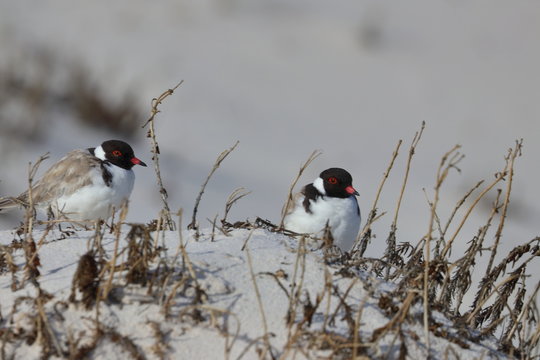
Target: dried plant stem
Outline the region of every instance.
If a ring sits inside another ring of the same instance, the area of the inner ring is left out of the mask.
[[[503,341],[504,342],[502,343],[511,341],[512,338],[514,333],[518,328],[520,323],[522,322],[524,317],[527,313],[530,306],[533,301],[536,301],[536,297],[538,292],[540,288],[540,281],[538,281],[534,291],[531,295],[527,301],[527,302],[521,311],[518,318],[513,321],[513,325]]]
[[[481,301],[476,307],[467,317],[466,322],[470,325],[472,325],[472,321],[473,321],[477,313],[481,310],[483,306],[493,294],[498,293],[499,288],[500,288],[505,285],[505,284],[514,280],[520,276],[519,274],[516,274],[509,276],[500,283],[496,285],[494,289],[484,298]]]
[[[316,158],[322,154],[322,152],[318,150],[314,150],[310,155],[306,161],[301,167],[296,177],[293,181],[289,189],[286,202],[282,210],[282,215],[279,226],[279,229],[283,229],[284,225],[284,220],[287,214],[288,209],[292,206],[293,196],[293,190],[303,173],[306,169]]]
[[[462,219],[458,227],[451,238],[446,244],[441,253],[441,258],[445,258],[448,252],[452,246],[454,241],[464,225],[469,216],[480,200],[499,182],[504,179],[504,173],[500,173],[496,175],[495,180],[480,193],[471,205]]]
[[[382,178],[377,191],[375,199],[372,206],[371,211],[372,212],[376,210],[379,198],[385,183],[388,178],[397,157],[398,156],[400,147],[403,141],[404,140],[400,139],[397,144],[395,149],[392,154],[391,160],[386,170],[383,174],[383,178]]]
[[[152,99],[151,116],[141,128],[145,128],[149,123],[149,128],[147,136],[151,139],[152,145],[152,158],[157,179],[160,194],[163,204],[163,211],[160,215],[164,216],[169,230],[173,231],[175,227],[174,221],[172,220],[171,213],[168,203],[168,193],[164,187],[161,175],[159,161],[159,155],[160,153],[159,146],[156,139],[155,128],[155,117],[160,112],[158,108],[166,98],[174,93],[174,92],[183,82],[183,80],[174,87],[164,92],[157,98]]]
[[[175,266],[182,247],[184,247],[184,243],[183,239],[182,228],[183,210],[184,209],[180,208],[176,215],[178,218],[178,225],[179,223],[178,230],[179,244],[175,254],[173,258],[172,265],[173,268]]]
[[[112,259],[108,262],[108,266],[104,266],[102,273],[99,277],[100,279],[104,274],[104,273],[108,268],[110,275],[105,286],[102,290],[100,300],[106,300],[112,287],[112,284],[115,272],[117,258],[121,232],[121,225],[124,221],[127,214],[127,205],[125,202],[121,210],[115,231],[115,242]],[[99,307],[98,303],[95,307]]]
[[[458,289],[457,297],[455,297],[455,307],[454,314],[457,315],[466,291],[470,285],[469,276],[468,276],[474,267],[474,263],[477,256],[481,250],[484,239],[491,225],[493,219],[499,208],[500,191],[498,191],[496,198],[486,224],[479,229],[477,234],[471,242],[471,244],[464,257],[449,265],[447,265],[446,276],[445,276],[437,302],[441,304],[446,295],[448,299],[455,294],[455,289]],[[451,276],[455,267],[459,270],[454,274],[454,278],[452,281]],[[450,301],[448,301],[446,305],[450,306]],[[451,294],[447,294],[448,290]],[[468,285],[462,285],[466,283]],[[449,287],[453,289],[449,290]]]
[[[416,295],[416,291],[410,290],[412,291],[408,291],[407,297],[406,297],[397,313],[394,316],[386,325],[374,331],[372,338],[375,346],[378,339],[379,339],[396,325],[402,323],[407,315],[409,310]]]
[[[26,219],[27,223],[25,237],[25,241],[30,241],[33,228],[33,222],[35,218],[34,214],[35,212],[34,208],[33,193],[33,178],[38,166],[41,161],[39,159],[33,167],[31,162],[29,164],[28,177],[28,188],[27,195],[28,205],[26,209]]]
[[[289,293],[289,305],[286,316],[287,328],[287,339],[289,339],[285,347],[281,358],[286,359],[296,339],[300,329],[298,327],[293,335],[293,326],[295,322],[296,313],[303,284],[305,271],[305,261],[306,251],[305,246],[306,236],[301,236],[298,246],[294,268],[293,275],[291,281],[291,289]],[[327,272],[325,269],[325,289],[328,282]],[[324,330],[326,327],[326,320],[329,316],[325,316],[325,320],[323,326]],[[297,280],[299,270],[301,271],[300,280]]]
[[[242,351],[237,357],[236,360],[240,360],[246,355],[250,348],[262,339],[264,338],[264,335],[261,335],[261,336],[253,338],[249,343]],[[285,359],[285,357],[284,356],[280,356],[280,359]],[[259,359],[264,359],[261,357],[259,357]]]
[[[329,323],[331,306],[332,290],[332,275],[329,270],[327,265],[325,268],[324,278],[325,276],[325,282],[324,286],[323,295],[327,297],[326,304],[326,308],[324,314],[322,329],[323,331],[327,331],[327,328]]]
[[[28,201],[26,209],[26,219],[27,223],[26,232],[26,239],[31,239],[31,235],[33,230],[33,224],[35,220],[35,214],[33,194],[33,181],[39,167],[41,163],[49,157],[48,153],[43,155],[37,160],[35,164],[29,163],[28,178],[28,189],[27,193]]]
[[[37,307],[39,314],[39,315],[47,333],[49,338],[51,339],[56,351],[56,355],[60,356],[62,355],[62,351],[59,343],[54,332],[52,330],[49,323],[47,315],[45,313],[42,300],[40,296],[36,300]]]
[[[448,220],[441,234],[441,239],[442,237],[443,239],[447,232],[449,227],[453,220],[457,212],[474,191],[480,187],[485,181],[486,180],[481,180],[476,183],[476,185],[471,188],[457,203]]]
[[[411,143],[409,150],[409,155],[407,161],[406,169],[401,189],[396,206],[394,217],[391,227],[391,230],[387,239],[387,244],[388,244],[385,256],[390,264],[395,264],[394,258],[396,257],[395,248],[395,239],[397,228],[397,222],[400,208],[406,187],[410,171],[412,159],[415,153],[416,148],[422,136],[423,132],[425,128],[425,122],[422,122],[420,130],[416,132]],[[388,279],[390,274],[390,267],[386,267],[386,274],[385,278]]]
[[[527,264],[540,255],[538,242],[540,241],[540,236],[522,245],[515,247],[488,275],[487,273],[480,282],[479,289],[475,295],[475,299],[472,305],[475,309],[482,306],[492,293],[487,296],[486,295],[493,287],[493,283],[498,278],[501,273],[505,271],[507,265],[512,262],[515,263],[521,256],[530,251],[534,253],[530,257],[526,259],[521,263],[520,268],[524,271]],[[536,244],[531,250],[531,244],[536,243]]]
[[[358,357],[358,349],[360,346],[359,337],[360,327],[360,323],[362,318],[363,310],[365,306],[367,299],[367,294],[361,301],[358,308],[355,320],[354,332],[353,337],[353,354],[352,359],[357,359]]]
[[[229,196],[226,202],[224,214],[221,220],[222,224],[226,222],[227,217],[232,207],[237,201],[250,194],[251,192],[241,187],[236,189],[229,195]],[[214,223],[215,225],[215,220]]]
[[[190,276],[194,283],[196,288],[200,289],[195,270],[186,250],[186,246],[184,242],[181,228],[183,211],[184,210],[180,209],[177,214],[179,223],[178,233],[179,239],[179,243],[170,268],[174,269],[178,260],[180,253],[182,254],[182,258],[184,265],[188,270]],[[177,288],[185,282],[188,278],[182,278],[175,286],[171,292],[167,300],[164,305],[165,313],[168,313],[169,304],[172,299],[176,293]],[[165,282],[163,288],[164,292],[169,281],[169,277]]]
[[[291,329],[292,325],[295,319],[296,310],[303,285],[305,270],[305,264],[306,250],[305,246],[306,240],[306,236],[302,236],[300,239],[295,263],[291,286],[287,321],[289,330],[289,336]],[[301,272],[300,280],[297,284],[297,277],[300,270]]]
[[[516,158],[521,155],[522,143],[523,139],[519,141],[516,141],[516,144],[514,148],[509,150],[509,154],[507,158],[507,165],[505,169],[508,175],[508,179],[507,183],[505,196],[499,223],[495,236],[495,242],[491,249],[491,253],[487,268],[486,269],[486,275],[490,272],[496,255],[498,246],[500,241],[505,223],[512,187],[514,171],[514,163]]]
[[[200,237],[199,236],[199,230],[197,222],[197,214],[199,205],[206,187],[210,179],[215,172],[228,155],[236,148],[240,141],[236,141],[236,143],[230,148],[222,152],[218,157],[215,162],[213,167],[202,186],[198,195],[196,199],[195,205],[193,210],[192,219],[191,223],[188,225],[188,229],[192,229],[196,230],[196,238]]]
[[[216,312],[220,312],[229,316],[232,316],[235,320],[236,326],[236,330],[233,337],[232,341],[229,340],[229,336],[230,334],[228,330],[228,326],[224,324],[225,340],[225,359],[229,359],[231,351],[234,345],[240,334],[241,326],[240,320],[236,314],[231,312],[227,310],[224,310],[212,308],[212,310]],[[205,309],[211,308],[203,305],[199,305]]]
[[[453,148],[443,155],[437,171],[436,179],[434,200],[431,204],[430,219],[427,234],[423,237],[427,240],[427,244],[432,238],[433,227],[436,217],[436,211],[439,200],[440,194],[440,190],[444,181],[445,181],[451,168],[456,168],[457,163],[463,158],[457,151],[461,146],[456,144]],[[448,162],[447,161],[452,154],[452,156]]]
[[[30,258],[28,259],[27,264],[27,266],[29,266],[28,264],[34,264],[34,263],[38,257],[38,255],[39,251],[44,243],[46,238],[50,231],[52,227],[50,224],[49,227],[48,225],[43,233],[43,234],[38,242],[37,247]]]
[[[385,183],[389,176],[399,152],[400,147],[403,141],[400,139],[397,144],[395,150],[393,151],[391,159],[389,165],[384,173],[378,188],[374,202],[369,213],[368,218],[364,227],[358,235],[354,245],[353,246],[353,251],[358,250],[360,251],[359,256],[362,257],[364,253],[371,238],[370,232],[372,224],[379,218],[387,212],[385,212],[377,217],[377,205]],[[369,234],[365,240],[363,238],[365,234]],[[359,245],[363,242],[365,243],[361,246]]]
[[[255,276],[253,269],[252,259],[250,254],[249,247],[246,245],[245,249],[251,278],[254,288],[260,313],[263,326],[264,333],[263,338],[266,346],[263,352],[260,356],[261,360],[265,358],[267,352],[271,352],[271,345],[269,339],[269,335],[267,323],[264,309],[261,296]],[[248,236],[248,237],[252,237],[253,229]]]
[[[441,187],[451,168],[455,168],[457,163],[462,159],[457,151],[460,147],[459,145],[455,145],[452,149],[445,153],[441,160],[439,167],[437,171],[434,199],[431,206],[430,219],[427,233],[424,237],[424,251],[423,302],[424,310],[423,315],[424,329],[424,333],[428,354],[430,350],[429,321],[430,316],[429,301],[429,274],[431,250],[431,246],[433,227],[436,216],[436,210],[438,205]],[[448,162],[447,161],[450,156],[452,156]]]
[[[381,213],[370,219],[367,220],[369,220],[364,227],[360,233],[357,239],[362,239],[363,236],[370,230],[371,230],[371,225],[387,214],[387,212],[385,211]]]
[[[33,181],[41,162],[48,158],[48,154],[44,154],[38,159],[35,164],[29,163],[28,172],[28,182],[27,199],[25,225],[25,237],[24,244],[26,260],[26,276],[35,286],[39,287],[39,284],[37,280],[39,273],[38,267],[40,264],[38,253],[33,237],[33,227],[35,220],[35,212],[33,194]],[[24,284],[24,280],[21,285],[22,287]],[[41,244],[44,238],[42,237]]]
[[[163,208],[160,212],[160,216],[158,217],[156,226],[154,242],[154,251],[157,251],[159,244],[160,235],[163,234],[163,238],[164,236],[163,220],[167,217],[164,213],[164,209]]]
[[[409,176],[412,159],[415,153],[418,144],[422,136],[425,126],[425,122],[422,122],[421,128],[419,132],[416,132],[411,143],[409,150],[409,154],[407,162],[405,174],[402,185],[395,211],[393,223],[395,227],[397,224],[398,216],[400,208]]]
[[[167,359],[166,355],[166,351],[170,350],[170,346],[166,342],[166,335],[161,329],[160,323],[156,321],[148,320],[147,323],[151,328],[155,339],[155,343],[150,349],[156,356],[162,360]]]
[[[185,244],[181,240],[180,246],[180,250],[182,254],[182,258],[189,272],[189,273],[197,288],[200,288],[194,268],[192,263],[187,253],[185,246]]]
[[[530,349],[532,349],[536,348],[540,338],[540,322],[537,322],[535,331],[533,335],[531,336],[527,342]]]
[[[337,306],[334,310],[334,312],[330,318],[328,322],[333,323],[334,322],[340,308],[345,304],[345,300],[354,286],[358,280],[358,278],[353,278],[346,290],[342,298]]]

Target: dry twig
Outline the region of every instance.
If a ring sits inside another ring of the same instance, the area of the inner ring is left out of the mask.
[[[240,141],[237,141],[231,148],[224,151],[220,154],[216,160],[212,169],[204,182],[198,195],[194,206],[191,223],[188,225],[188,229],[193,229],[197,232],[195,236],[197,240],[200,236],[199,231],[199,227],[197,222],[197,218],[198,207],[206,187],[210,179],[214,173],[229,154],[236,148]]]
[[[396,240],[397,222],[401,205],[405,190],[407,184],[411,166],[412,159],[415,153],[418,144],[422,136],[425,126],[425,122],[422,122],[421,126],[420,131],[416,132],[411,143],[409,150],[409,154],[407,162],[406,169],[400,193],[398,199],[390,232],[387,238],[387,248],[385,253],[385,257],[388,263],[393,264],[397,264],[398,262],[399,256],[396,252]],[[386,270],[386,277],[388,280],[390,273],[390,266]]]
[[[159,188],[160,195],[163,203],[163,210],[160,215],[165,219],[167,226],[171,231],[175,229],[174,221],[172,220],[171,213],[167,200],[168,194],[163,184],[160,170],[159,157],[160,152],[155,133],[155,117],[160,112],[158,108],[166,98],[174,93],[174,92],[183,82],[183,80],[171,89],[169,89],[163,93],[157,98],[152,99],[152,105],[150,118],[141,126],[144,128],[149,124],[150,126],[147,135],[147,137],[151,139],[152,145],[152,149],[151,151],[153,154],[152,158]]]
[[[385,183],[393,167],[395,161],[399,153],[399,150],[403,140],[400,139],[397,144],[395,149],[392,155],[389,165],[384,173],[378,188],[374,202],[370,211],[367,219],[366,224],[363,229],[358,235],[352,249],[352,253],[359,252],[354,256],[358,258],[362,258],[372,237],[371,228],[372,224],[379,218],[387,212],[384,212],[377,217],[377,205]]]

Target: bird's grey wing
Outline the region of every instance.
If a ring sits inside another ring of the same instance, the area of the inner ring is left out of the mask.
[[[100,168],[100,160],[91,154],[86,150],[75,150],[70,152],[46,171],[42,178],[33,186],[32,190],[33,204],[47,203],[66,195],[70,195],[80,188],[92,184],[92,168]],[[23,202],[28,204],[29,200],[28,189],[17,198],[19,203]]]

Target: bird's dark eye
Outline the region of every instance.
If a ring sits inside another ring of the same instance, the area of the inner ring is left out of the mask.
[[[336,177],[330,177],[328,180],[329,183],[332,184],[337,184],[338,181]]]
[[[119,150],[115,150],[113,151],[112,152],[113,155],[118,157],[123,155],[122,154]]]

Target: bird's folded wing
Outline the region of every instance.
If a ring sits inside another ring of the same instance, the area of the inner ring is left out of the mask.
[[[70,195],[80,188],[92,184],[92,169],[101,167],[101,161],[86,150],[73,150],[47,170],[41,179],[32,188],[33,204],[47,203],[66,195]],[[16,198],[16,203],[10,206],[30,203],[28,189]],[[0,201],[0,208],[2,206]]]

